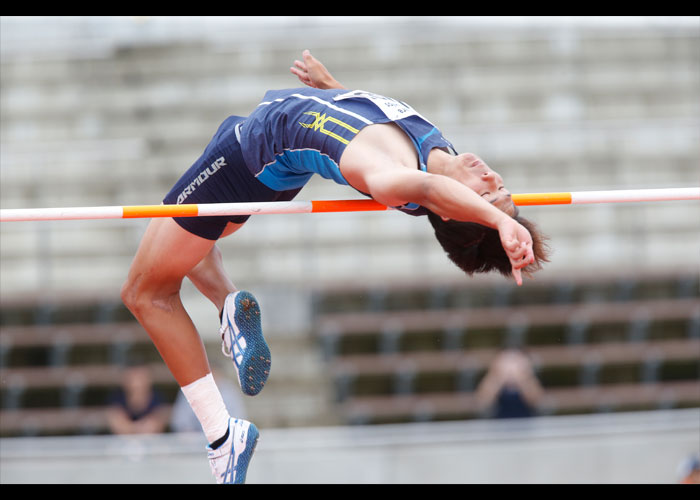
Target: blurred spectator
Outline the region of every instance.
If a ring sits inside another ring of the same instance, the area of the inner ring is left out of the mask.
[[[489,412],[493,418],[515,418],[530,417],[536,415],[539,404],[543,395],[543,389],[535,374],[530,359],[518,350],[507,350],[497,356],[491,364],[486,374],[477,388],[476,393],[477,402],[482,412]]]
[[[212,374],[229,413],[234,418],[247,419],[247,415],[240,387],[237,382],[233,382],[236,378],[235,374],[229,375],[224,367],[220,365],[211,364]],[[170,420],[170,427],[173,432],[201,432],[203,428],[186,399],[183,392],[179,391],[174,404]]]
[[[682,461],[678,468],[678,481],[682,484],[700,484],[700,453],[695,453]]]
[[[124,370],[121,388],[114,392],[110,400],[111,409],[109,415],[109,423],[112,434],[127,434],[160,433],[166,430],[167,424],[167,411],[163,404],[163,396],[153,387],[151,374],[147,365],[140,363],[133,363]]]

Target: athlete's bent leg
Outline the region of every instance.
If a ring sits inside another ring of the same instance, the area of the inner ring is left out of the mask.
[[[205,350],[200,337],[180,298],[181,281],[212,249],[214,242],[189,233],[169,218],[155,218],[150,222],[133,261],[121,294],[123,302],[145,329],[180,386],[184,386],[197,380],[210,372]]]
[[[221,325],[222,350],[233,362],[240,385],[244,393],[250,396],[257,395],[264,387],[270,373],[271,363],[271,353],[262,333],[260,307],[256,298],[249,292],[238,290],[225,272],[220,250],[214,245],[207,254],[187,275],[200,292],[209,298],[216,307],[220,315]],[[229,223],[221,237],[231,234],[243,225]]]
[[[122,289],[122,300],[147,332],[188,400],[199,420],[210,443],[224,436],[228,428],[229,415],[213,379],[202,341],[190,317],[183,306],[179,293],[183,279],[212,249],[214,242],[189,233],[170,218],[160,218],[151,221],[142,240]]]
[[[148,333],[176,380],[198,419],[210,444],[207,448],[212,470],[218,482],[244,482],[248,464],[257,443],[258,431],[250,422],[231,418],[210,371],[206,353],[200,337],[180,298],[180,287],[185,276],[190,276],[197,288],[218,306],[235,288],[223,271],[221,256],[213,241],[191,234],[168,217],[151,221],[142,240],[122,289],[122,300]]]

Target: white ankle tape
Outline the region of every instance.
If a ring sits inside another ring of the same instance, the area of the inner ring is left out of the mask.
[[[210,443],[222,437],[226,433],[230,416],[217,386],[211,373],[185,386],[181,387],[182,391],[200,423],[208,441]]]

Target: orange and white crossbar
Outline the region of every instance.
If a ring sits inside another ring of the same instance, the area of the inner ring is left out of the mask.
[[[50,220],[111,219],[169,217],[225,216],[267,214],[315,213],[391,210],[390,208],[370,199],[338,200],[229,203],[166,205],[150,205],[14,209],[0,209],[0,222]],[[668,188],[542,193],[513,194],[512,199],[517,206],[613,203],[689,200],[700,200],[700,186],[687,188]]]

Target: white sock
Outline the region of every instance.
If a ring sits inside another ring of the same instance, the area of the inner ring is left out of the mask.
[[[209,443],[211,443],[224,436],[228,428],[228,423],[230,416],[220,393],[211,373],[205,376],[181,388],[181,389],[199,421]]]

